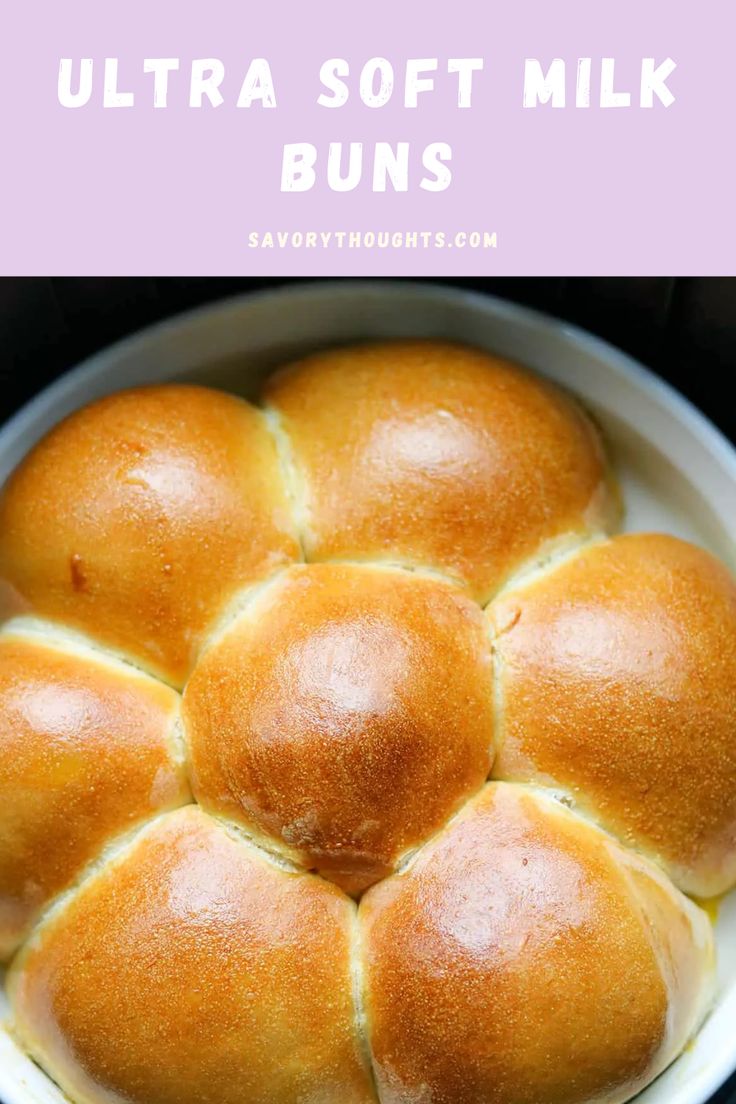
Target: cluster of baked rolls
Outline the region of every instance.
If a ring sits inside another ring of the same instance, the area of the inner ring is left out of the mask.
[[[700,549],[665,535],[615,535],[619,502],[597,431],[573,399],[523,369],[476,350],[438,343],[400,342],[327,351],[286,367],[268,380],[259,405],[201,387],[170,385],[112,394],[69,417],[35,447],[5,485],[0,503],[0,935],[17,1039],[76,1104],[619,1104],[635,1095],[676,1057],[700,1025],[712,994],[713,940],[707,915],[688,896],[720,895],[736,883],[736,585],[724,566]]]

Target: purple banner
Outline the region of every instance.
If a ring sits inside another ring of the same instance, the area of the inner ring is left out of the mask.
[[[423,0],[376,0],[362,5],[341,0],[185,3],[180,0],[73,1],[23,0],[4,15],[0,115],[4,167],[0,181],[0,256],[5,274],[218,274],[301,275],[726,274],[734,271],[735,242],[732,101],[736,7],[731,0],[706,0],[694,6],[675,0],[530,0],[501,3]]]

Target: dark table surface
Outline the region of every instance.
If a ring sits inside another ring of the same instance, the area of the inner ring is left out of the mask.
[[[736,278],[501,278],[455,280],[447,282],[507,297],[585,326],[625,350],[668,379],[706,412],[732,439],[736,439],[736,404],[730,401],[736,369]],[[0,422],[54,377],[96,350],[146,324],[201,303],[242,291],[289,281],[244,278],[0,278]]]
[[[736,404],[733,400],[736,378],[736,278],[495,278],[445,281],[509,298],[586,327],[632,354],[683,392],[711,418],[732,441],[736,442]],[[239,292],[290,282],[247,278],[50,278],[0,279],[0,423],[50,381],[88,355],[140,327],[199,304]],[[711,1104],[736,1104],[736,1076],[713,1098]]]

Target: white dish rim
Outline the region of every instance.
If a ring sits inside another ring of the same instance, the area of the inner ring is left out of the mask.
[[[123,355],[129,356],[155,341],[208,316],[214,320],[242,307],[244,301],[292,300],[304,304],[323,297],[326,289],[334,296],[352,296],[394,289],[419,296],[429,302],[452,303],[523,326],[541,335],[552,331],[592,359],[602,361],[614,374],[629,381],[683,425],[704,450],[716,460],[736,489],[736,450],[721,431],[679,391],[618,348],[575,325],[560,320],[547,313],[479,291],[431,281],[380,279],[322,279],[296,282],[241,292],[179,313],[147,327],[96,352],[41,391],[0,427],[0,479],[4,478],[3,463],[7,455],[18,457],[52,424],[78,404],[74,397],[91,390],[100,394],[118,387],[98,389],[95,385],[109,381],[111,370]],[[706,1104],[736,1070],[736,1039],[731,1050],[727,1048],[686,1082],[687,1094],[678,1095],[678,1104]],[[19,1081],[6,1078],[0,1064],[0,1100],[6,1104],[25,1104],[26,1098]]]

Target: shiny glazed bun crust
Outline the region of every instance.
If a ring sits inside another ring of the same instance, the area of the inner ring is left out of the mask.
[[[63,651],[35,637],[4,633],[0,635],[0,960],[9,956],[48,901],[77,877],[88,862],[94,860],[109,838],[128,831],[153,814],[191,800],[175,743],[174,726],[178,717],[178,697],[172,690],[132,669]]]
[[[592,424],[572,400],[544,381],[517,366],[476,349],[437,342],[400,341],[327,351],[277,372],[266,386],[265,399],[278,413],[291,444],[293,459],[304,502],[304,542],[309,558],[381,558],[437,568],[466,583],[477,598],[485,600],[526,561],[554,546],[606,528],[615,518],[618,506],[609,486],[603,452]]]
[[[673,886],[706,895],[736,884],[736,583],[709,554],[667,536],[606,537],[618,502],[596,429],[572,399],[526,371],[483,352],[439,342],[404,341],[333,350],[281,370],[266,384],[262,407],[204,388],[172,384],[111,395],[70,416],[33,449],[0,492],[0,959],[7,959],[14,1036],[75,1104],[623,1104],[657,1076],[700,1028],[712,992],[713,946],[708,916]]]
[[[371,1100],[370,1079],[355,1027],[350,959],[354,907],[336,888],[323,881],[282,871],[195,808],[186,808],[158,821],[130,850],[95,877],[64,912],[48,924],[22,954],[9,983],[18,1022],[33,1054],[78,1101],[145,1101],[154,1104],[188,1104],[192,1101],[216,1101],[220,1104],[297,1104],[310,1099],[332,1104],[367,1104]]]
[[[684,890],[703,896],[723,893],[736,881],[736,583],[723,566],[709,554],[685,542],[662,535],[627,535],[587,548],[536,581],[509,592],[489,609],[495,630],[501,700],[501,742],[494,773],[496,777],[560,785],[624,841],[656,857]]]
[[[205,388],[171,385],[122,392],[96,402],[67,418],[33,450],[12,476],[0,497],[0,575],[10,612],[30,611],[87,633],[178,686],[185,679],[206,630],[237,590],[272,573],[279,566],[299,556],[275,447],[261,414],[242,400]]]
[[[272,837],[292,859],[329,877],[352,893],[388,874],[399,855],[432,834],[488,776],[492,760],[493,718],[490,642],[480,609],[450,584],[406,572],[351,565],[317,564],[293,567],[253,600],[233,629],[203,656],[185,690],[184,719],[191,752],[194,794],[204,807]]]
[[[421,1099],[437,1104],[584,1104],[620,1104],[635,1094],[671,1061],[688,1039],[708,1001],[712,942],[707,917],[681,895],[656,870],[553,801],[516,786],[490,784],[417,858],[409,870],[370,889],[360,904],[366,964],[366,1012],[381,1104],[410,1104]]]

